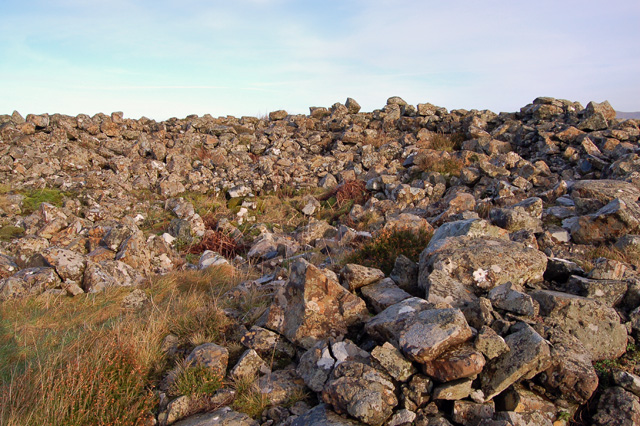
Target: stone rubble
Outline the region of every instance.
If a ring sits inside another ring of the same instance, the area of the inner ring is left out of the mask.
[[[352,97],[329,108],[312,107],[309,115],[293,115],[278,109],[264,118],[193,116],[163,121],[125,119],[122,113],[68,116],[58,114],[0,115],[0,180],[7,186],[0,204],[0,302],[18,297],[75,296],[129,286],[133,290],[122,306],[132,310],[150,301],[138,287],[152,274],[165,274],[177,269],[240,268],[249,260],[263,271],[262,277],[244,282],[224,296],[244,295],[259,287],[272,297],[267,312],[251,324],[238,322],[236,331],[242,350],[230,366],[229,349],[212,343],[202,344],[185,353],[185,364],[209,369],[231,380],[256,376],[256,389],[272,403],[257,420],[226,407],[233,393],[220,393],[220,405],[211,412],[190,416],[188,395],[162,402],[158,424],[299,426],[304,425],[563,425],[580,411],[596,425],[640,424],[640,379],[635,371],[615,371],[611,384],[603,384],[594,365],[621,357],[640,336],[640,228],[640,121],[617,119],[609,102],[587,104],[543,97],[513,113],[443,109],[427,103],[411,105],[393,96],[382,109],[364,113]],[[398,254],[393,269],[340,262],[357,243],[400,230],[434,233],[417,260]],[[289,190],[304,193],[298,212],[307,222],[293,230],[260,223],[261,195]],[[193,194],[216,194],[229,208],[229,216],[212,225],[187,197]],[[220,233],[245,250],[242,254],[201,250],[194,262],[181,247],[190,247]],[[319,218],[330,197],[342,208],[339,190],[353,185],[359,188],[339,217]],[[46,190],[62,193],[64,202],[29,205],[27,193]],[[305,402],[289,403],[302,393],[310,396]],[[329,190],[327,200],[312,190]]]

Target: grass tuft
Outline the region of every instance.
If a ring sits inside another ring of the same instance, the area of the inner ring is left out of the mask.
[[[393,230],[383,230],[371,240],[365,243],[344,259],[343,264],[354,263],[366,266],[379,268],[388,276],[393,269],[397,256],[403,254],[413,261],[417,262],[421,253],[430,241],[432,233],[424,229],[415,230],[411,229],[397,229]]]

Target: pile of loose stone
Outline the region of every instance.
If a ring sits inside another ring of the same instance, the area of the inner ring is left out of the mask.
[[[173,238],[202,237],[208,230],[182,192],[216,192],[244,201],[239,213],[218,224],[224,231],[245,239],[233,224],[255,221],[259,235],[250,241],[247,256],[268,272],[260,279],[242,283],[234,293],[264,288],[273,291],[273,303],[255,324],[237,323],[236,333],[246,350],[235,365],[228,365],[228,349],[211,343],[194,348],[185,362],[211,368],[231,379],[257,375],[259,390],[273,403],[258,422],[227,407],[181,420],[189,411],[189,396],[161,401],[160,424],[333,425],[564,425],[587,402],[596,407],[591,421],[596,425],[640,424],[640,378],[625,370],[614,373],[614,386],[599,390],[593,362],[619,358],[640,335],[640,276],[635,265],[612,259],[587,257],[594,246],[614,247],[622,253],[640,250],[640,132],[637,120],[618,121],[611,105],[539,98],[516,113],[448,110],[428,104],[413,106],[394,96],[383,109],[363,114],[354,99],[328,108],[312,108],[308,116],[275,111],[267,119],[194,117],[163,121],[123,119],[122,114],[71,117],[59,115],[0,116],[0,179],[12,188],[2,205],[3,223],[24,228],[24,236],[3,244],[0,256],[0,297],[97,292],[112,286],[135,286],[151,273],[166,273],[181,264]],[[372,198],[348,212],[348,223],[366,222],[371,233],[396,227],[434,232],[418,263],[399,255],[391,274],[356,264],[310,263],[310,253],[340,254],[353,239],[371,237],[346,226],[312,219],[320,203],[310,195],[302,211],[310,217],[308,224],[292,233],[270,231],[254,210],[256,195],[283,187],[328,189],[353,179],[363,180]],[[17,190],[47,187],[71,193],[61,208],[45,203],[28,217],[21,214],[23,197]],[[165,235],[146,235],[140,228],[153,204],[140,194],[152,193],[175,217]],[[455,159],[461,167],[459,176],[424,169],[424,159]],[[462,140],[460,149],[448,153],[433,148],[438,137],[455,134]],[[195,268],[238,261],[205,251]],[[233,398],[233,390],[224,388],[211,399],[223,405]],[[317,405],[291,401],[305,391]],[[285,368],[274,369],[274,358],[292,360]],[[169,335],[165,350],[173,351]]]

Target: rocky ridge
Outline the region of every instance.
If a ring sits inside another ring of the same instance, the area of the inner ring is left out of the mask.
[[[192,348],[184,361],[229,378],[258,375],[257,386],[272,402],[258,420],[226,408],[190,417],[188,396],[162,400],[154,423],[191,425],[222,424],[302,425],[557,425],[583,413],[598,425],[638,424],[640,371],[617,371],[610,386],[601,387],[594,363],[620,358],[635,343],[640,331],[640,248],[640,132],[638,120],[618,120],[608,102],[587,104],[540,97],[514,114],[444,109],[430,104],[411,105],[393,96],[384,108],[364,114],[354,99],[299,116],[276,110],[264,118],[192,116],[164,121],[125,119],[121,113],[76,116],[15,114],[0,116],[0,177],[5,186],[0,204],[3,235],[0,256],[0,298],[71,296],[101,292],[117,286],[139,287],[151,274],[165,274],[177,269],[202,269],[222,264],[261,270],[262,277],[239,284],[238,293],[252,287],[268,288],[273,302],[260,318],[249,324],[227,313],[238,325],[239,340],[247,351],[231,366],[227,349],[211,342]],[[365,241],[398,229],[434,233],[417,260],[399,255],[392,270],[336,261]],[[260,199],[264,194],[302,193],[299,212],[305,223],[290,230],[261,222]],[[220,233],[242,251],[185,253],[182,244],[187,240],[191,247]],[[198,210],[195,194],[208,194],[222,200],[226,215],[213,222]],[[320,191],[349,198],[345,211],[324,221],[320,214],[326,203]],[[268,353],[279,353],[292,362],[280,369],[269,364]],[[286,406],[300,391],[313,395],[308,401]],[[44,203],[29,206],[37,194],[52,194]],[[229,401],[222,388],[217,399]]]

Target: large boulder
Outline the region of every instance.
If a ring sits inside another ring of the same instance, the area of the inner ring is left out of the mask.
[[[627,331],[625,326],[620,323],[620,318],[615,310],[596,300],[560,292],[544,290],[536,290],[530,294],[540,305],[540,315],[544,317],[545,324],[559,329],[572,335],[582,342],[594,361],[608,359],[613,359],[620,356],[626,351],[627,343]]]
[[[531,379],[537,374],[549,367],[551,360],[550,348],[545,339],[529,326],[524,325],[521,330],[506,336],[505,340],[510,350],[489,363],[481,375],[482,388],[487,401],[499,394],[521,378]]]
[[[282,334],[294,343],[309,349],[319,340],[331,337],[340,338],[346,334],[349,327],[362,323],[368,318],[369,314],[364,301],[351,293],[337,282],[328,277],[317,268],[305,260],[299,259],[291,267],[290,277],[286,285],[279,289],[269,310],[266,325],[269,328]]]
[[[130,266],[120,261],[104,260],[98,263],[87,262],[82,285],[86,292],[96,293],[104,290],[110,287],[119,286],[132,286],[140,284],[145,279],[140,273]]]
[[[331,404],[338,413],[348,414],[367,424],[376,426],[381,425],[391,416],[393,408],[399,403],[395,395],[395,387],[390,379],[375,369],[364,364],[356,362],[344,362],[335,368],[332,379],[326,384],[321,397],[325,403]]]
[[[440,241],[424,250],[420,256],[419,285],[426,290],[426,299],[431,302],[447,302],[456,307],[460,307],[467,303],[475,302],[477,298],[497,286],[510,282],[516,285],[542,281],[547,263],[547,256],[542,252],[527,247],[520,243],[489,237],[452,237]]]
[[[633,426],[640,425],[640,403],[637,396],[620,387],[612,387],[605,390],[598,404],[598,410],[592,419],[595,426]]]
[[[547,328],[542,335],[551,343],[551,364],[541,376],[541,380],[544,385],[559,396],[581,404],[587,401],[595,391],[599,382],[598,377],[593,367],[590,353],[579,340],[559,329]]]
[[[413,361],[421,363],[426,363],[433,360],[450,348],[466,341],[472,337],[472,332],[462,312],[458,309],[431,309],[422,311],[415,315],[412,322],[400,331],[398,341],[400,349]]]

